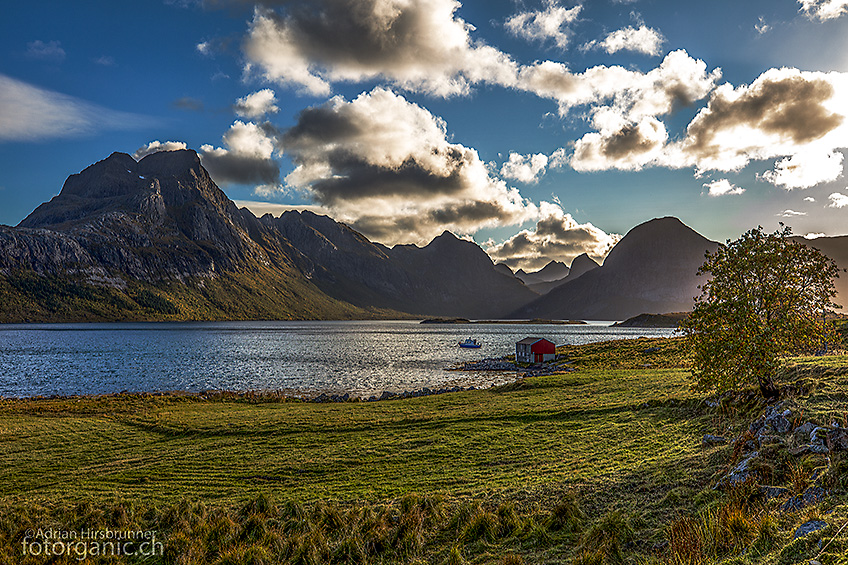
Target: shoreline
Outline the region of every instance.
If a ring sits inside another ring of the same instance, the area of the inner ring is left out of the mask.
[[[24,396],[0,396],[0,402],[32,402],[48,400],[63,400],[70,401],[93,400],[116,398],[185,398],[195,400],[249,399],[259,402],[292,402],[315,403],[342,402],[372,402],[401,399],[478,390],[484,390],[517,382],[525,377],[527,373],[477,369],[466,371],[480,374],[466,378],[455,378],[440,384],[400,391],[385,390],[377,391],[345,391],[326,389],[274,389],[260,390],[212,389],[200,391],[177,390],[159,391],[133,391],[125,390],[117,392],[60,394]],[[507,378],[481,378],[482,374],[497,373],[505,376],[509,373],[513,373]],[[454,371],[464,371],[461,369],[444,369]]]
[[[328,389],[281,389],[255,390],[212,389],[201,391],[176,390],[162,391],[128,391],[81,394],[58,394],[15,397],[0,396],[0,402],[11,402],[51,400],[92,400],[124,397],[129,398],[187,398],[201,400],[221,400],[229,398],[250,399],[262,402],[293,402],[316,403],[343,402],[372,402],[403,399],[488,389],[513,384],[526,378],[575,371],[574,367],[564,367],[546,364],[521,367],[503,357],[482,359],[457,363],[443,370],[452,372],[468,373],[468,377],[458,377],[440,384],[400,391],[385,390],[377,391],[344,391]]]

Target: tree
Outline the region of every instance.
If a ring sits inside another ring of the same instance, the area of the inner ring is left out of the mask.
[[[707,252],[705,263],[698,269],[698,275],[710,275],[709,279],[698,288],[703,292],[696,300],[694,310],[682,327],[693,347],[694,375],[700,389],[724,391],[737,388],[744,383],[756,381],[764,397],[775,398],[780,394],[773,379],[781,356],[791,353],[811,352],[825,348],[832,328],[825,320],[826,310],[840,307],[832,302],[836,294],[833,279],[839,275],[836,263],[813,248],[791,239],[791,228],[781,225],[781,229],[771,234],[764,233],[762,227],[748,231],[735,241],[728,241],[713,253]]]

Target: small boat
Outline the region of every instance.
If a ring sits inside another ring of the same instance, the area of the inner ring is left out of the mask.
[[[464,348],[480,348],[482,345],[475,340],[470,337],[458,343],[459,347]]]

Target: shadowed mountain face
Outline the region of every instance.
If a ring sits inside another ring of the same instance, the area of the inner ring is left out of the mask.
[[[836,262],[840,269],[848,268],[848,236],[836,236],[834,237],[822,237],[808,240],[802,237],[794,237],[793,240],[803,243],[818,250],[825,255]],[[848,311],[848,274],[841,272],[839,277],[834,281],[837,292],[837,297],[833,300],[843,307],[842,312]]]
[[[585,252],[575,258],[572,263],[568,275],[563,282],[574,280],[581,276],[585,273],[599,267],[600,265],[592,259]]]
[[[447,231],[423,248],[411,245],[400,245],[390,248],[372,242],[345,225],[307,211],[301,212],[290,211],[277,218],[266,215],[261,220],[263,224],[275,230],[301,253],[297,261],[300,268],[309,275],[314,283],[327,293],[357,305],[370,305],[400,310],[415,314],[457,316],[473,318],[498,317],[505,315],[534,297],[518,280],[496,268],[486,253],[477,244],[457,238]]]
[[[643,313],[659,313],[691,310],[698,288],[697,268],[703,263],[705,251],[714,251],[718,244],[704,238],[675,218],[663,218],[649,221],[634,228],[613,248],[602,267],[589,270],[574,280],[563,283],[545,295],[513,313],[516,318],[579,318],[601,320],[623,319]]]
[[[499,272],[479,246],[445,233],[423,248],[402,245],[391,249],[371,242],[357,232],[323,215],[290,212],[277,219],[267,216],[259,220],[247,210],[239,210],[213,182],[193,150],[154,153],[137,162],[129,155],[117,153],[68,178],[60,194],[34,211],[15,228],[0,227],[0,276],[26,271],[56,277],[77,277],[90,284],[124,288],[129,280],[161,285],[181,281],[198,292],[205,292],[205,282],[221,275],[246,277],[272,293],[266,299],[278,302],[272,312],[254,311],[253,317],[278,317],[277,304],[296,317],[334,317],[340,310],[347,316],[365,315],[352,304],[368,309],[385,308],[421,315],[456,315],[474,317],[500,317],[529,301],[534,295],[512,276]],[[240,302],[244,297],[237,292],[214,301],[218,310]]]
[[[338,318],[411,315],[477,318],[623,319],[640,314],[691,310],[699,281],[695,274],[707,251],[717,247],[675,218],[656,219],[634,228],[617,244],[601,268],[585,254],[576,258],[569,269],[555,261],[531,276],[550,278],[567,272],[561,279],[524,285],[507,267],[495,265],[480,247],[446,232],[424,247],[401,245],[390,248],[374,243],[344,224],[309,212],[288,212],[279,217],[256,218],[248,210],[239,210],[213,182],[193,150],[151,154],[138,162],[128,155],[117,153],[68,178],[60,194],[39,207],[15,228],[0,226],[0,321],[107,319],[217,319]],[[848,236],[803,241],[848,266]],[[848,277],[836,281],[841,295],[848,296]],[[532,288],[551,292],[540,297]]]
[[[527,285],[531,290],[540,295],[545,295],[555,288],[565,283],[576,279],[585,273],[600,266],[585,253],[583,253],[574,259],[570,268],[569,268],[566,276],[560,279],[547,282],[532,283]]]
[[[569,268],[563,263],[556,261],[550,261],[547,265],[540,270],[535,272],[527,273],[521,268],[514,275],[521,280],[527,285],[561,280],[569,274]]]

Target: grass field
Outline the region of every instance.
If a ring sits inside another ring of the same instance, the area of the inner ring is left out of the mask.
[[[669,563],[805,563],[818,554],[818,539],[836,539],[818,559],[824,565],[837,564],[848,547],[848,529],[835,532],[848,518],[845,484],[835,477],[827,501],[790,516],[754,495],[750,484],[724,493],[711,488],[738,457],[736,445],[701,446],[703,434],[738,436],[764,408],[754,396],[738,395],[710,408],[702,394],[693,392],[681,340],[639,340],[562,349],[575,372],[527,379],[501,388],[373,403],[357,402],[322,404],[284,401],[274,395],[128,396],[0,401],[0,563],[46,563],[45,558],[20,554],[25,529],[114,527],[156,530],[167,548],[161,557],[109,558],[107,562],[180,563]],[[783,381],[801,383],[791,404],[799,412],[822,421],[848,412],[847,363],[844,357],[798,359],[787,365]],[[829,529],[816,533],[809,549],[790,542],[795,527],[814,511],[819,518],[828,512]],[[790,482],[823,462],[818,454],[775,463],[772,477]],[[707,549],[703,542],[707,528],[737,533]],[[701,534],[691,534],[687,520],[699,525]],[[694,540],[681,547],[681,530]]]

